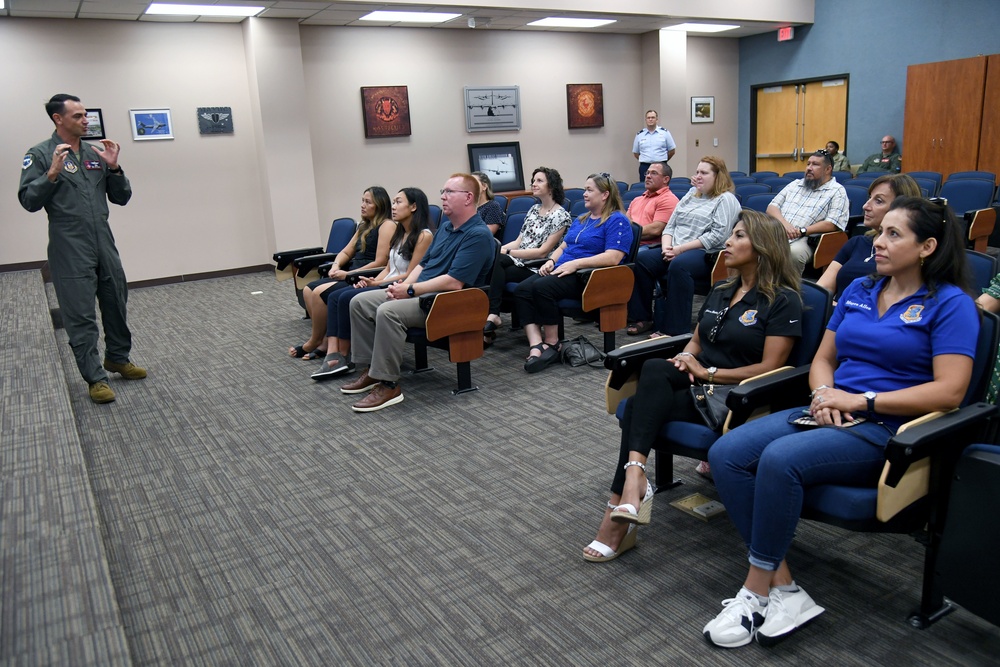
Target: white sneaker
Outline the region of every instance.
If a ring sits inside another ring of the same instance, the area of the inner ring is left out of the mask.
[[[782,592],[777,587],[770,590],[766,619],[756,635],[758,643],[764,646],[771,646],[779,642],[810,621],[825,611],[823,607],[817,605],[809,595],[801,587],[795,592]]]
[[[750,643],[757,631],[765,621],[767,607],[761,605],[757,596],[743,586],[734,598],[721,601],[724,607],[722,612],[704,627],[703,634],[709,642],[719,647],[732,648],[743,646]]]

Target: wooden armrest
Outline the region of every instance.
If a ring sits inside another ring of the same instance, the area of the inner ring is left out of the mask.
[[[819,236],[813,257],[813,265],[815,269],[822,269],[829,265],[834,259],[839,251],[848,240],[848,234],[839,230],[838,232],[832,232],[824,233]]]
[[[436,294],[427,316],[426,327],[427,339],[433,341],[458,333],[475,332],[479,339],[481,348],[483,327],[488,316],[489,302],[487,294],[481,289],[473,287]]]
[[[964,448],[980,438],[990,420],[997,412],[997,407],[984,403],[977,403],[958,410],[930,413],[903,424],[885,448],[887,459],[879,482],[876,516],[879,521],[887,521],[914,502],[927,495],[930,491],[932,456],[936,455],[956,460]]]
[[[591,273],[582,294],[582,309],[586,312],[599,310],[598,323],[601,332],[613,332],[626,327],[628,320],[627,305],[632,293],[634,284],[634,274],[631,266],[620,265],[595,269]]]
[[[966,220],[969,221],[968,239],[973,245],[973,249],[979,252],[986,252],[989,237],[994,230],[997,213],[993,207],[974,211],[972,211],[966,214]]]
[[[714,261],[710,280],[710,284],[713,285],[720,281],[726,280],[729,276],[729,269],[725,266],[723,253],[718,252]]]
[[[610,352],[606,357],[604,363],[609,372],[605,385],[605,394],[606,408],[609,414],[614,414],[620,401],[635,395],[639,371],[646,360],[653,358],[670,358],[680,352],[691,338],[691,333],[679,336],[648,339],[625,345]]]

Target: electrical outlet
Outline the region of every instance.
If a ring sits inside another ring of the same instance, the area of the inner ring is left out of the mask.
[[[697,148],[700,144],[700,141],[701,140],[697,139],[695,141],[695,145]]]

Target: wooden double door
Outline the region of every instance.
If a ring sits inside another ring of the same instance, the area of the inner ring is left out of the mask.
[[[848,92],[848,76],[844,75],[823,79],[762,85],[754,89],[753,102],[754,131],[752,141],[752,171],[773,171],[781,174],[791,171],[803,171],[808,157],[831,140],[837,141],[844,150],[846,146]]]

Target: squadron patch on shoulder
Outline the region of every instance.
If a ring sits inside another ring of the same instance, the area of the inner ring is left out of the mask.
[[[76,163],[72,160],[67,159],[64,164],[64,170],[69,173],[73,174],[77,172],[79,168]]]
[[[23,159],[22,166],[22,170],[29,168],[33,163],[33,156],[30,154],[26,154]]]
[[[924,308],[924,305],[911,305],[900,315],[900,319],[904,322],[909,323],[913,323],[921,321],[922,317],[921,313]]]

